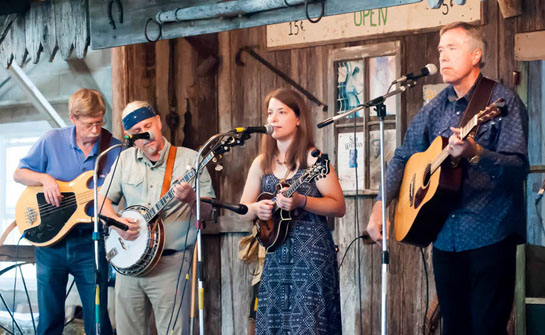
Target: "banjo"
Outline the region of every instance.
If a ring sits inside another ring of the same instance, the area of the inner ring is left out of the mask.
[[[134,240],[130,241],[123,239],[116,230],[111,229],[105,240],[106,259],[111,263],[115,270],[124,275],[131,276],[141,276],[152,270],[158,262],[162,254],[164,247],[164,228],[162,220],[159,214],[174,197],[173,186],[183,182],[190,182],[196,175],[195,170],[191,169],[184,177],[174,183],[169,190],[153,207],[149,208],[140,205],[136,205],[125,208],[121,213],[121,217],[135,219],[139,225],[140,232],[138,237]],[[218,154],[222,154],[212,150],[200,163],[200,172],[212,160],[217,161],[213,158]],[[225,146],[220,146],[215,150],[224,152],[228,150]]]

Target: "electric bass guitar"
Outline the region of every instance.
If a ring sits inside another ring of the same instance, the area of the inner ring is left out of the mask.
[[[461,185],[462,172],[460,167],[449,159],[448,146],[448,138],[437,136],[426,151],[414,154],[409,159],[406,164],[395,213],[395,235],[397,241],[425,247],[435,240],[442,227],[458,198]],[[465,126],[461,128],[460,139],[467,139],[479,125],[496,117],[502,113],[500,109],[504,104],[503,99],[499,99],[472,117]]]
[[[267,252],[272,252],[279,246],[283,244],[287,236],[289,223],[292,219],[291,212],[278,208],[275,203],[272,212],[272,218],[266,221],[258,219],[254,222],[257,230],[257,241],[265,248]],[[286,197],[291,197],[302,184],[311,182],[324,177],[330,172],[329,160],[327,154],[321,154],[318,158],[314,165],[307,169],[302,176],[297,179],[283,194]],[[266,200],[266,199],[274,201],[279,190],[287,186],[279,183],[276,187],[276,193],[272,193],[264,192],[259,195],[256,201]],[[317,149],[311,153],[314,157],[320,153]]]
[[[25,238],[32,244],[36,246],[49,246],[54,244],[61,240],[72,228],[81,223],[92,223],[92,218],[85,213],[89,207],[93,205],[93,189],[89,187],[93,177],[93,170],[83,173],[70,182],[57,181],[61,193],[63,197],[58,208],[45,202],[45,199],[42,186],[28,186],[23,192],[17,202],[16,207],[16,218],[17,226],[21,234],[25,233]]]

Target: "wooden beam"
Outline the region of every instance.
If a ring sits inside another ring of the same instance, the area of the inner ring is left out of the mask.
[[[217,217],[217,222],[213,223],[207,223],[203,232],[204,235],[219,234],[225,233],[244,232],[250,232],[252,228],[253,223],[249,221],[244,221],[236,216],[225,215]]]
[[[515,37],[515,61],[521,61],[545,60],[545,47],[543,41],[545,38],[545,30],[532,32],[516,34]]]
[[[89,15],[91,35],[91,48],[96,49],[146,42],[144,31],[147,20],[152,20],[148,27],[156,29],[155,18],[158,12],[178,9],[181,3],[176,0],[139,1],[123,2],[123,23],[116,23],[116,29],[112,28],[107,12],[107,2],[100,0],[89,0]],[[167,39],[197,35],[266,25],[276,23],[306,19],[305,5],[299,5],[262,12],[255,13],[247,16],[242,15],[229,18],[218,18],[188,21],[176,23],[167,23],[162,25],[162,39]],[[324,11],[324,16],[335,15],[363,10],[395,6],[419,2],[423,0],[327,0]],[[311,18],[315,18],[319,16],[321,9],[321,3],[314,3],[308,5],[308,11]],[[204,1],[185,1],[185,8],[198,5],[216,4],[217,0],[206,0]]]
[[[42,112],[47,115],[51,116],[54,122],[53,126],[62,127],[66,127],[67,124],[65,122],[57,112],[51,105],[36,86],[32,82],[25,73],[18,65],[15,61],[7,70],[10,75],[19,86],[24,92],[38,111]]]

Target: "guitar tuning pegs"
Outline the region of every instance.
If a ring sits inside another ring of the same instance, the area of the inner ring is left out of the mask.
[[[218,163],[215,167],[215,171],[221,172],[223,170],[223,166],[219,164]]]

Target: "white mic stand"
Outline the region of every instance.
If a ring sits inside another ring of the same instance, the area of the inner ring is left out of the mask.
[[[201,147],[197,154],[195,162],[195,180],[196,184],[195,188],[196,198],[196,216],[197,240],[197,267],[198,289],[199,320],[200,334],[204,335],[204,300],[203,277],[202,252],[202,244],[201,233],[202,229],[201,220],[201,209],[199,177],[200,177],[200,167],[201,155],[204,149],[217,138],[227,135],[223,133],[221,133],[213,136]],[[190,329],[190,334],[193,334],[193,320],[191,320]]]
[[[227,136],[228,140],[221,140],[219,144],[215,145],[213,150],[217,156],[218,155],[229,151],[231,147],[244,144],[245,140],[250,138],[250,134],[243,131],[235,133],[231,132],[217,134],[208,139],[206,143],[201,147],[196,156],[195,165],[195,179],[196,185],[195,187],[196,199],[200,201],[196,201],[196,227],[198,231],[197,234],[197,266],[198,288],[199,318],[200,334],[204,335],[204,300],[203,277],[202,250],[201,229],[202,231],[201,217],[200,184],[199,186],[200,169],[206,166],[200,166],[202,152],[206,148],[216,139]],[[190,334],[193,334],[193,319],[190,319]]]
[[[364,108],[371,107],[375,107],[380,123],[380,148],[381,170],[382,222],[382,231],[383,235],[382,244],[382,255],[381,259],[382,267],[381,294],[381,335],[387,335],[387,296],[388,276],[389,258],[387,234],[386,205],[385,168],[384,149],[384,119],[386,115],[386,107],[383,102],[389,97],[403,92],[415,85],[414,81],[408,79],[406,86],[401,86],[395,90],[358,106],[353,109],[320,122],[316,127],[321,128],[330,124],[339,119],[344,118]]]
[[[95,312],[96,334],[101,335],[101,328],[100,307],[101,303],[100,296],[100,282],[101,274],[99,252],[100,243],[99,242],[103,240],[104,236],[102,232],[103,230],[101,226],[99,226],[98,215],[98,166],[102,157],[114,148],[120,147],[124,144],[116,144],[101,152],[95,161],[95,166],[93,176],[94,211],[94,215],[93,219],[94,227],[92,238],[94,242],[95,265],[96,269],[95,276],[95,283],[96,287],[95,294]]]

